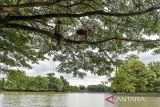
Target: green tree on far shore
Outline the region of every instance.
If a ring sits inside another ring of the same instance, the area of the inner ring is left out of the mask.
[[[1,80],[0,78],[0,90],[3,90],[4,88],[4,83],[5,81],[3,77]]]
[[[116,72],[115,77],[114,77],[111,79],[112,81],[111,87],[112,91],[117,92],[134,92],[132,93],[139,92],[160,92],[159,89],[160,91],[159,75],[160,71],[159,67],[160,63],[158,62],[153,62],[148,64],[148,66],[145,66],[145,64],[137,59],[135,60],[130,60],[121,67],[120,66]]]
[[[47,73],[49,82],[48,86],[49,90],[58,91],[58,92],[62,91],[64,85],[62,80],[58,78],[56,78],[54,73],[49,73],[48,74]]]
[[[160,92],[160,62],[152,62],[148,64],[148,69],[150,73],[149,84],[148,85],[149,91],[156,92]]]
[[[4,89],[9,90],[23,90],[21,91],[26,90],[28,81],[28,77],[26,75],[24,71],[11,71],[7,73],[7,79],[6,77],[7,80],[5,84]]]

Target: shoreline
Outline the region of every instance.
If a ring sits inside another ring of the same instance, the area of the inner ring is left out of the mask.
[[[97,93],[100,94],[105,94],[119,96],[136,96],[151,97],[160,97],[160,93],[116,93],[102,92],[86,92],[88,91],[84,92],[85,91],[79,92],[62,92],[48,91],[6,91],[2,90],[4,91],[0,90],[0,94],[1,93],[5,92],[3,93],[10,92],[8,93],[12,92],[15,93],[13,92],[18,93],[22,93],[20,92],[24,93],[22,92],[27,93],[57,93],[61,94],[74,93],[82,93],[97,94]]]

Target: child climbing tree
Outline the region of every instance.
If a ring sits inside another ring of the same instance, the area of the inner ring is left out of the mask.
[[[83,28],[79,29],[76,31],[76,35],[84,36],[85,41],[88,41],[88,36],[90,35],[91,31],[92,30],[88,27]]]
[[[58,21],[56,25],[54,31],[55,29],[54,34],[54,35],[57,41],[57,45],[56,45],[59,49],[61,46],[62,42],[64,38],[64,36],[62,34],[62,25],[61,27],[62,22],[60,21]]]
[[[123,58],[120,57],[131,51],[142,52],[146,52],[149,50],[153,50],[155,54],[160,54],[160,41],[159,37],[160,33],[160,0],[138,0],[119,0],[117,3],[116,0],[20,0],[18,5],[17,0],[0,0],[0,69],[2,71],[9,68],[14,67],[25,67],[29,68],[31,66],[29,62],[38,62],[38,60],[44,59],[44,50],[48,46],[51,36],[57,39],[57,47],[60,47],[62,45],[62,41],[67,44],[64,49],[59,52],[55,51],[51,48],[48,50],[52,50],[54,54],[54,61],[60,62],[59,66],[57,67],[57,71],[69,73],[74,74],[74,76],[85,76],[85,72],[81,72],[81,69],[85,71],[89,71],[96,74],[101,75],[105,75],[110,76],[110,73],[116,68],[115,65],[123,64]],[[78,38],[78,35],[83,38],[84,37],[86,41],[81,41],[77,39],[64,38],[62,33],[62,29],[64,22],[68,25],[65,29],[68,35],[73,34],[71,31],[75,33],[74,37]],[[91,40],[89,34],[83,27],[81,30],[77,30],[77,35],[75,28],[82,25],[86,26],[86,23],[93,27]],[[63,23],[59,22],[57,21],[54,29],[50,25],[53,19],[57,18],[63,18]],[[14,14],[18,12],[20,14]],[[53,32],[51,31],[56,30]]]

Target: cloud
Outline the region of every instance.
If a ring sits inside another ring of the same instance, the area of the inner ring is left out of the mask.
[[[34,68],[27,70],[25,70],[27,74],[28,75],[35,76],[39,75],[43,75],[43,76],[47,74],[48,73],[55,71],[56,66],[57,67],[59,63],[57,62],[53,62],[51,58],[50,60],[40,61],[39,60],[39,64],[33,64],[32,67]]]
[[[85,86],[93,84],[99,84],[103,81],[106,81],[107,79],[107,77],[103,76],[99,76],[91,74],[92,73],[87,73],[87,76],[83,79],[78,78],[74,77],[70,74],[61,73],[55,72],[53,71],[57,70],[55,68],[57,67],[59,63],[57,62],[53,62],[51,57],[51,59],[50,60],[40,61],[39,64],[33,64],[33,69],[29,70],[25,70],[27,75],[31,76],[35,76],[39,75],[46,76],[47,72],[48,73],[54,72],[56,76],[58,76],[56,77],[62,76],[69,81],[71,85],[77,85],[75,86],[81,85],[85,85]],[[140,60],[141,60],[146,64],[147,64],[152,61],[160,61],[160,55],[152,55],[152,51],[149,51],[145,53],[141,53],[139,54]]]
[[[36,75],[46,76],[47,73],[52,73],[50,72],[54,73],[53,72],[55,73],[56,77],[62,76],[69,81],[70,84],[73,85],[79,86],[80,85],[84,85],[86,86],[92,84],[99,84],[102,82],[100,81],[105,81],[106,79],[106,77],[104,76],[99,76],[92,74],[88,72],[86,77],[84,79],[76,78],[78,77],[73,77],[72,74],[69,74],[54,72],[56,69],[55,69],[58,65],[59,63],[58,62],[54,62],[51,60],[46,60],[44,61],[40,61],[39,64],[35,64],[31,65],[34,67],[31,69],[25,69],[27,75],[32,76],[38,76]]]
[[[88,75],[84,78],[83,79],[74,77],[70,75],[70,77],[66,78],[71,84],[72,85],[77,85],[75,86],[82,85],[87,86],[88,85],[92,85],[101,84],[101,82],[107,80],[106,76],[99,76],[89,73],[86,74]]]
[[[153,56],[152,51],[149,51],[145,53],[140,53],[139,56],[141,61],[142,61],[146,64],[150,63],[148,62],[156,61],[160,61],[160,55],[154,55]]]

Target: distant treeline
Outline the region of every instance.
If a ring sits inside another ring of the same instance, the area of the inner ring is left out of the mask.
[[[55,77],[55,74],[53,73],[49,73],[48,72],[47,77],[37,76],[33,77],[31,76],[27,76],[25,72],[21,71],[11,71],[7,73],[6,72],[6,77],[0,80],[0,88],[1,90],[10,91],[38,91],[38,92],[42,91],[46,91],[63,92],[97,92],[106,92],[110,90],[110,88],[106,86],[101,84],[97,85],[89,85],[88,87],[82,86],[84,85],[76,86],[71,86],[67,80],[62,76],[60,76],[60,78]]]
[[[46,77],[39,76],[31,77],[33,76],[28,76],[22,71],[11,71],[7,72],[5,78],[1,79],[0,82],[0,88],[1,90],[12,91],[45,91],[64,92],[119,92],[134,93],[145,92],[160,93],[160,62],[152,62],[147,65],[137,59],[133,59],[125,62],[123,62],[122,66],[118,68],[116,72],[115,71],[115,76],[110,78],[109,81],[111,82],[111,86],[109,87],[105,85],[101,84],[97,85],[90,85],[86,87],[81,85],[82,86],[71,86],[67,80],[62,76],[60,76],[60,78],[55,77],[55,73],[48,73]]]

